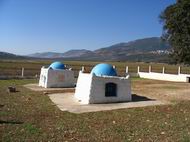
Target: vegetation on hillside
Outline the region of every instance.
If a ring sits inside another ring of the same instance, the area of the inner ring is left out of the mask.
[[[25,59],[26,57],[21,56],[9,53],[5,52],[0,52],[0,59]]]
[[[98,61],[136,61],[157,62],[169,62],[168,59],[168,50],[170,50],[170,47],[168,43],[163,41],[158,37],[152,37],[150,38],[146,38],[140,39],[133,41],[128,42],[120,43],[110,46],[103,48],[98,49],[94,51],[84,50],[71,50],[67,52],[63,53],[46,52],[42,53],[31,54],[30,56],[32,57],[45,58],[60,59],[69,60]]]

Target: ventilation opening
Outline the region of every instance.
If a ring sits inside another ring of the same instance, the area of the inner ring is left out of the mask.
[[[113,83],[106,83],[105,88],[105,96],[108,97],[117,96],[117,84]]]

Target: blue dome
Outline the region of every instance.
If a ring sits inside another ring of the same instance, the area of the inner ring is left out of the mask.
[[[91,73],[93,74],[93,73],[97,76],[103,76],[101,75],[110,76],[117,76],[116,70],[114,69],[112,65],[103,63],[97,65],[92,69]]]
[[[53,62],[49,67],[55,70],[58,69],[60,70],[61,68],[61,70],[64,69],[65,69],[65,65],[63,63],[59,62]]]

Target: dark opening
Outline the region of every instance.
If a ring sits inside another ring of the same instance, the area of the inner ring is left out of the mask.
[[[105,86],[105,95],[106,97],[117,96],[117,84],[113,83],[106,83]]]
[[[190,83],[190,77],[187,77],[187,82]]]

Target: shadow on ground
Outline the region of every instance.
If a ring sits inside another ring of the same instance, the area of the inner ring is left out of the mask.
[[[136,94],[132,94],[132,102],[146,101],[154,101],[156,99],[151,99],[147,97],[138,95]]]
[[[0,124],[23,124],[25,122],[13,121],[6,121],[0,120]]]

